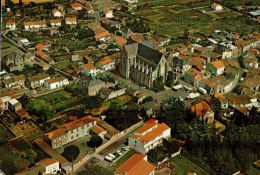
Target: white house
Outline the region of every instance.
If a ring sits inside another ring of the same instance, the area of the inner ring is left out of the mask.
[[[77,23],[77,18],[75,17],[69,17],[65,18],[65,23],[68,25],[76,25]]]
[[[60,18],[62,16],[60,10],[59,12],[56,8],[52,10],[52,15],[57,18]]]
[[[107,131],[101,127],[97,125],[93,125],[95,126],[92,126],[90,130],[91,132],[92,133],[99,136],[103,139],[104,139],[106,134],[107,134]]]
[[[133,135],[131,135],[128,139],[128,145],[130,146],[137,151],[143,154],[145,154],[150,151],[150,150],[155,148],[160,144],[162,143],[163,139],[166,139],[171,137],[171,128],[166,125],[165,123],[159,124],[157,120],[149,119],[144,125],[144,126],[135,131]]]
[[[221,5],[214,2],[211,6],[211,8],[212,8],[217,11],[221,11],[223,8]]]
[[[0,97],[0,107],[3,111],[7,110],[9,105],[8,106],[8,102],[12,99],[8,96],[4,96],[6,97]]]
[[[83,68],[83,73],[88,76],[90,75],[91,76],[96,76],[97,72],[101,71],[100,70],[96,68],[93,64],[86,64],[81,66],[79,66]]]
[[[40,75],[36,75],[31,77],[29,77],[26,81],[27,88],[28,87],[32,89],[38,88],[42,86],[44,86],[45,81],[50,79],[50,76],[47,74],[38,74]]]
[[[60,27],[61,25],[61,19],[51,19],[50,21],[50,25],[53,27]]]
[[[138,4],[138,0],[123,0],[127,3],[136,4]]]
[[[36,29],[44,28],[47,27],[46,22],[45,20],[40,20],[42,21],[34,21],[24,22],[24,26],[25,30]]]
[[[51,90],[54,89],[62,87],[68,85],[69,83],[68,79],[64,77],[56,77],[58,78],[54,78],[46,80],[45,79],[44,85],[45,87],[51,89]]]
[[[108,56],[105,57],[100,61],[96,63],[96,67],[100,69],[102,71],[106,71],[110,70],[115,69],[115,61],[113,60]]]
[[[225,66],[223,62],[219,60],[211,62],[208,64],[207,63],[206,69],[210,71],[212,75],[213,74],[215,76],[216,76],[220,75],[224,73]]]
[[[82,5],[79,3],[74,3],[70,5],[72,6],[71,7],[75,10],[80,11],[78,10],[82,10]]]
[[[46,159],[42,159],[40,162],[36,163],[40,165],[45,169],[45,173],[44,171],[43,175],[52,174],[57,174],[58,171],[60,171],[59,162],[59,161],[53,158],[44,158]]]
[[[26,45],[25,46],[30,44],[29,40],[25,38],[20,38],[22,39],[18,40],[18,44],[22,45]]]
[[[114,16],[113,15],[113,11],[108,9],[104,9],[104,11],[103,11],[106,18],[113,18]]]
[[[18,100],[14,99],[11,99],[9,102],[9,109],[14,112],[18,111],[18,110],[22,109],[22,105],[21,104]]]
[[[7,21],[6,24],[6,29],[9,30],[16,30],[16,23],[13,21]]]

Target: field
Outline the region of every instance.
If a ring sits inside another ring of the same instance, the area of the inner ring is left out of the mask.
[[[185,175],[189,172],[195,172],[197,174],[201,174],[206,175],[210,174],[206,172],[206,171],[199,167],[195,164],[185,157],[181,155],[175,157],[170,160],[170,164],[174,166],[176,169],[177,170],[173,173],[176,175]]]
[[[0,122],[0,143],[6,142],[7,141],[13,138],[13,134],[11,134]]]
[[[156,31],[161,34],[176,36],[182,35],[185,29],[208,34],[213,31],[218,29],[225,30],[229,30],[239,32],[244,32],[249,33],[256,30],[260,25],[253,22],[249,22],[246,17],[242,16],[227,9],[224,9],[223,12],[218,13],[213,11],[209,8],[210,4],[209,2],[202,2],[184,3],[183,1],[179,2],[180,1],[165,0],[156,2],[156,1],[149,2],[148,0],[142,0],[141,6],[136,13],[140,17],[144,17],[150,21],[150,26],[151,30]],[[210,11],[204,15],[201,11],[205,9]]]
[[[11,127],[12,131],[18,136],[24,136],[26,141],[30,142],[31,141],[35,140],[35,139],[43,137],[44,134],[33,122],[29,121],[28,122],[21,124],[17,124]]]

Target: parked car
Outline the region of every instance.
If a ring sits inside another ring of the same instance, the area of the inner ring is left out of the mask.
[[[106,156],[105,159],[106,160],[109,162],[112,162],[113,160],[113,158],[109,156]]]
[[[115,156],[111,153],[107,155],[113,159],[115,159],[117,157]]]

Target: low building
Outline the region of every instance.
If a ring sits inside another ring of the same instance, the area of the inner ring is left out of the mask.
[[[102,88],[100,91],[100,97],[106,100],[112,99],[122,95],[125,94],[126,88],[118,89],[106,88]]]
[[[83,79],[83,80],[79,82],[79,87],[81,87],[81,92],[84,94],[86,94],[90,96],[94,96],[98,94],[101,88],[103,88],[105,86],[105,82],[104,82],[101,80],[97,78],[93,77],[94,78],[89,78]]]
[[[60,18],[62,16],[60,11],[55,8],[55,9],[52,10],[52,15],[57,18]]]
[[[10,52],[12,53],[8,54],[2,58],[2,64],[3,68],[4,68],[10,72],[17,71],[15,70],[19,71],[22,71],[24,68],[24,61],[23,57],[19,54],[15,52]]]
[[[203,121],[207,123],[213,123],[214,119],[214,113],[213,111],[207,103],[208,102],[202,101],[198,101],[200,102],[195,102],[195,104],[194,104],[190,107],[192,111],[195,115],[197,117]]]
[[[15,21],[7,21],[6,24],[6,30],[16,30],[16,25]]]
[[[210,62],[209,65],[208,63],[206,69],[211,72],[212,75],[217,76],[222,75],[224,73],[225,67],[224,63],[221,61],[217,60],[217,61]]]
[[[77,18],[75,17],[66,17],[65,19],[65,23],[68,25],[77,25]]]
[[[16,76],[15,76],[12,78],[7,79],[3,81],[3,84],[5,88],[9,87],[10,88],[14,88],[19,86],[24,87],[25,83],[25,76],[23,75],[18,75]]]
[[[96,76],[97,74],[98,71],[99,73],[99,69],[98,69],[92,64],[85,64],[81,66],[79,66],[83,68],[83,73],[88,76]]]
[[[110,18],[109,19],[114,17],[113,12],[112,10],[105,8],[103,12],[106,18]]]
[[[35,29],[46,28],[47,26],[46,21],[44,20],[40,20],[42,21],[32,21],[24,22],[24,26],[25,30]]]
[[[85,116],[85,117],[69,122],[63,125],[59,128],[46,134],[47,138],[51,141],[52,148],[54,149],[62,146],[78,139],[83,137],[87,135],[89,135],[89,131],[92,127],[92,126],[96,125],[96,120],[89,116]]]
[[[22,109],[22,105],[19,101],[15,99],[11,99],[9,102],[9,109],[14,112],[18,111],[18,110]]]
[[[50,21],[50,25],[53,27],[60,27],[62,23],[61,19],[51,19]]]
[[[50,76],[47,74],[38,74],[40,75],[36,75],[28,78],[25,83],[26,83],[26,86],[32,89],[38,88],[42,86],[44,86],[45,81],[50,79]]]
[[[217,11],[219,11],[223,10],[223,7],[221,5],[214,2],[211,6],[211,8]]]
[[[45,71],[49,70],[50,66],[50,65],[42,61],[38,61],[40,62],[37,62],[37,65],[43,69]]]
[[[76,2],[77,3],[72,3],[71,6],[71,8],[77,11],[82,10],[82,5],[80,3]]]
[[[107,131],[101,127],[97,125],[93,125],[95,126],[92,126],[90,130],[91,132],[91,134],[93,134],[97,135],[103,139],[104,139],[106,134],[107,134]]]
[[[171,137],[171,128],[166,125],[165,123],[159,124],[157,120],[152,120],[152,119],[145,122],[144,126],[135,131],[133,135],[131,135],[128,139],[128,145],[130,146],[137,151],[143,154],[145,154],[156,147],[163,142],[163,139],[167,139],[167,138]]]
[[[47,158],[40,160],[37,164],[42,166],[43,168],[44,166],[45,172],[41,174],[45,175],[52,174],[57,174],[60,169],[59,165],[59,161],[53,158]]]
[[[114,171],[114,175],[134,175],[154,175],[155,166],[147,161],[147,156],[143,154],[135,154],[131,157]]]
[[[103,59],[95,64],[97,68],[101,69],[100,70],[105,72],[106,71],[110,70],[115,69],[115,63],[112,59],[108,57],[104,57]]]
[[[88,24],[88,28],[90,28],[95,34],[95,36],[94,36],[96,40],[103,42],[106,42],[110,37],[110,33],[99,24],[95,22],[91,23]]]
[[[36,55],[42,59],[44,61],[49,64],[53,64],[54,62],[55,61],[44,52],[40,50],[37,50]]]
[[[9,103],[8,102],[12,99],[8,96],[4,96],[6,97],[0,97],[0,108],[4,111],[8,109]]]
[[[45,87],[51,89],[51,90],[54,89],[59,88],[65,86],[69,84],[69,80],[67,78],[63,77],[55,77],[57,78],[53,78],[46,80],[45,79],[44,85]]]

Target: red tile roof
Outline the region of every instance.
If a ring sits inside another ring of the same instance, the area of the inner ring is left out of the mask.
[[[119,36],[116,36],[116,41],[119,46],[122,47],[125,45],[126,45],[127,42],[128,41],[123,38]]]
[[[155,166],[145,160],[146,156],[142,154],[136,154],[131,157],[123,164],[118,168],[115,170],[114,174],[134,175],[147,175],[151,174],[154,171],[155,167]]]
[[[46,167],[54,164],[60,162],[53,158],[46,158],[39,161],[39,162],[42,166]]]
[[[50,23],[61,23],[61,19],[52,19],[51,18]]]
[[[77,18],[75,17],[66,17],[65,20],[65,22],[73,22],[77,21]]]
[[[91,127],[91,131],[98,135],[105,132],[107,131],[101,127],[97,125],[95,125]]]
[[[108,57],[104,57],[103,60],[99,61],[99,63],[103,66],[108,64],[112,62],[112,59]]]
[[[16,113],[20,118],[24,118],[25,116],[26,119],[30,119],[32,117],[23,109],[19,109],[21,110],[16,111]]]
[[[207,113],[210,108],[210,106],[204,101],[202,101],[202,102],[195,104],[191,106],[191,109],[196,115],[198,117],[202,116]]]
[[[85,64],[84,66],[89,70],[95,69],[95,66],[92,64]]]
[[[216,69],[223,68],[224,67],[224,63],[222,61],[218,60],[216,61],[210,62],[211,66],[212,64]]]
[[[13,21],[8,21],[7,20],[6,25],[15,25],[15,22]]]
[[[106,36],[109,35],[109,34],[110,33],[99,24],[94,22],[89,24],[88,23],[88,27],[95,33],[95,39],[98,39]]]
[[[79,3],[74,3],[70,5],[72,6],[70,7],[75,8],[83,6]]]
[[[46,21],[44,20],[40,20],[42,21],[32,21],[24,22],[24,26],[37,25],[46,25]]]

